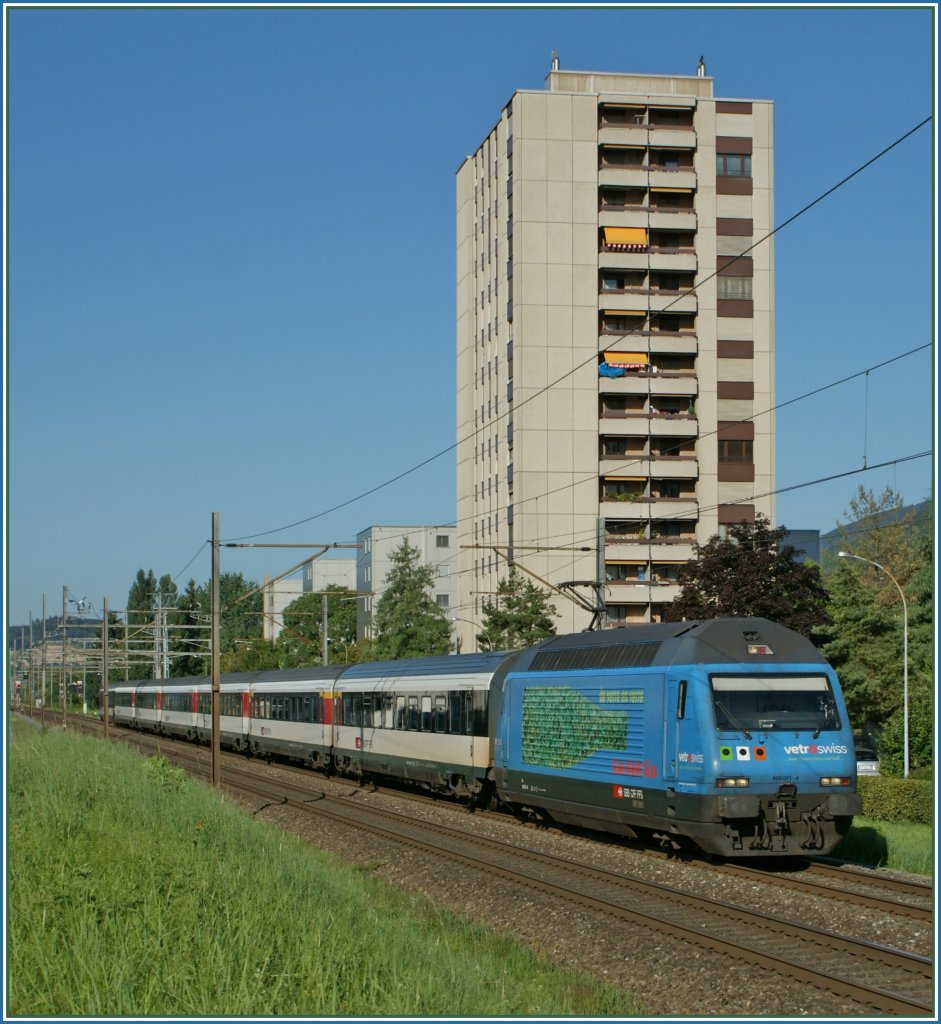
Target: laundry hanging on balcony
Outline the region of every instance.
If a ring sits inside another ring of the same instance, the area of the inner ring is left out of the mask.
[[[625,368],[618,366],[612,366],[604,362],[599,365],[599,375],[604,377],[615,378],[626,376],[627,372]]]

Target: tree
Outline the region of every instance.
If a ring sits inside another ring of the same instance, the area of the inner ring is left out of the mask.
[[[171,677],[181,677],[208,674],[210,669],[209,658],[206,650],[210,635],[209,630],[211,607],[202,607],[200,591],[192,577],[188,582],[185,591],[177,600],[176,611],[172,618],[173,625],[171,647],[176,651],[191,651],[192,653],[179,655],[171,660]]]
[[[220,667],[223,672],[251,672],[282,667],[280,663],[280,653],[275,643],[259,638],[237,640],[233,648],[220,655]]]
[[[883,604],[885,574],[862,563],[841,560],[829,579],[831,624],[821,632],[827,641],[821,649],[838,673],[854,729],[875,732],[883,774],[902,776],[904,755],[903,664],[903,613],[898,591],[889,579],[893,605]],[[931,534],[920,530],[915,537],[920,564],[903,586],[908,607],[909,643],[909,733],[910,763],[912,770],[933,765],[934,584]]]
[[[129,666],[130,678],[149,679],[154,677],[154,661],[152,653],[153,645],[154,600],[157,590],[157,581],[152,568],[146,572],[140,567],[129,591],[127,601],[127,636],[129,655],[131,662]]]
[[[237,639],[260,639],[262,635],[263,602],[257,583],[244,577],[241,572],[229,572],[220,574],[220,654],[233,650]],[[199,606],[211,612],[211,580],[197,588]],[[256,591],[251,597],[245,598],[251,591]]]
[[[796,560],[797,550],[791,545],[780,546],[788,531],[785,527],[772,528],[768,519],[759,513],[754,524],[744,522],[730,526],[726,539],[714,535],[705,546],[695,545],[696,557],[680,570],[678,580],[682,590],[672,604],[665,606],[664,617],[668,622],[724,616],[755,616],[770,619],[809,637],[817,628],[830,621],[826,608],[828,596],[821,582],[819,567],[812,563],[801,563]]]
[[[903,588],[907,582],[923,563],[923,538],[929,530],[915,528],[915,511],[912,507],[906,511],[902,496],[888,486],[879,495],[859,485],[856,495],[850,500],[847,515],[848,522],[838,524],[841,549],[884,566]],[[859,566],[860,570],[870,574],[870,580],[876,588],[879,602],[886,606],[898,603],[898,592],[890,579],[876,569]]]
[[[432,599],[430,595],[436,573],[432,566],[419,564],[420,549],[410,546],[407,539],[389,556],[392,564],[385,581],[385,590],[376,605],[374,624],[376,637],[371,654],[377,659],[396,659],[448,653],[451,645],[451,628],[443,612]]]
[[[868,585],[854,566],[842,560],[828,580],[830,599],[828,610],[832,622],[820,628],[821,651],[838,674],[852,725],[857,732],[877,729],[901,699],[901,687],[893,688],[893,681],[898,678],[901,646],[900,634],[891,614],[877,603],[875,588]]]
[[[328,656],[331,663],[348,662],[351,649],[356,640],[356,615],[355,592],[341,585],[329,584],[323,592],[305,594],[289,604],[283,614],[284,627],[278,639],[282,667],[291,667],[322,663],[323,611],[323,596],[327,596],[327,614]]]
[[[496,600],[483,602],[482,630],[477,635],[478,643],[488,643],[492,650],[511,650],[528,646],[557,632],[552,618],[557,614],[555,606],[549,602],[549,594],[521,575],[515,567],[511,567],[509,575],[499,580]]]

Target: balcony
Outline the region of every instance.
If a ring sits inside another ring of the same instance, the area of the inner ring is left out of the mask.
[[[658,477],[668,477],[674,479],[697,480],[699,475],[698,460],[694,457],[674,456],[676,457],[651,457],[648,462],[650,475]]]
[[[658,536],[631,538],[609,534],[605,535],[605,558],[635,561],[649,561],[653,560],[674,561],[690,561],[694,556],[694,538],[666,538]],[[657,533],[655,524],[651,524],[653,532]],[[646,530],[646,522],[641,528]]]
[[[695,314],[698,310],[698,301],[696,292],[687,290],[681,291],[651,291],[648,301],[650,310],[659,311],[666,310],[671,313],[682,313]]]
[[[610,497],[602,492],[600,500],[603,515],[607,518],[626,517],[644,520],[668,517],[672,520],[698,521],[699,515],[698,502],[693,498],[669,499],[652,499],[646,496],[635,500]]]
[[[645,604],[653,601],[659,603],[670,603],[679,595],[680,589],[679,585],[670,581],[652,581],[606,581],[606,601],[615,604]]]
[[[623,377],[599,377],[599,392],[616,395],[645,396],[649,394],[657,396],[679,396],[685,399],[695,398],[698,393],[698,380],[692,372],[687,376],[672,375],[665,377],[642,370],[629,370]],[[646,414],[637,410],[636,415]],[[676,419],[674,415],[667,419]]]
[[[599,187],[616,187],[637,188],[656,187],[697,189],[697,176],[695,170],[688,168],[669,169],[661,167],[642,165],[619,165],[602,163],[599,167],[598,176]]]

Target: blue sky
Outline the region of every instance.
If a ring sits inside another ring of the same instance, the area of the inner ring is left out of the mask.
[[[453,444],[454,438],[454,173],[492,126],[515,89],[541,89],[555,48],[564,68],[693,75],[702,53],[719,97],[775,100],[776,221],[783,221],[934,112],[934,8],[602,8],[540,9],[6,9],[8,110],[7,502],[8,622],[61,607],[62,585],[100,610],[102,596],[122,608],[137,568],[207,580],[211,511],[219,511],[224,540],[269,531],[340,505]],[[935,131],[933,122],[776,236],[777,394],[781,403],[933,342]],[[934,449],[935,352],[929,348],[778,412],[778,488],[786,488]],[[447,523],[455,516],[453,457],[449,454],[372,496],[263,541],[342,544],[371,523]],[[830,530],[844,514],[857,487],[897,489],[911,503],[932,495],[933,456],[781,493],[777,521],[792,528]],[[222,569],[273,575],[299,560],[297,551],[223,551]]]

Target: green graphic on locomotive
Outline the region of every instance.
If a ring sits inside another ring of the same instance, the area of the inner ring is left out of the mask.
[[[527,687],[523,696],[522,758],[525,763],[553,768],[571,768],[593,753],[604,750],[624,751],[627,731],[628,715],[626,711],[602,711],[578,691],[568,687]]]

